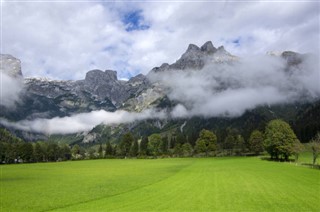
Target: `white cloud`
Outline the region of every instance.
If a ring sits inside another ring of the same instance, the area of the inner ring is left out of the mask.
[[[310,55],[306,57],[303,63],[296,67],[287,68],[285,60],[279,57],[265,55],[263,56],[252,56],[248,58],[241,58],[238,62],[232,63],[213,63],[207,64],[202,70],[172,70],[154,73],[150,75],[151,80],[161,82],[167,92],[168,97],[179,104],[170,111],[145,110],[140,113],[130,112],[119,110],[115,112],[109,112],[102,110],[78,114],[67,117],[57,117],[50,119],[46,119],[24,120],[16,122],[9,122],[8,120],[0,118],[0,123],[5,126],[26,131],[37,132],[47,134],[66,134],[87,131],[100,124],[111,125],[126,123],[150,119],[189,118],[194,116],[207,117],[220,117],[222,116],[233,117],[242,115],[245,111],[253,109],[258,106],[262,106],[283,103],[290,103],[295,101],[319,99],[320,96],[319,57]]]
[[[6,74],[1,70],[0,75],[0,81],[1,83],[0,88],[0,105],[4,106],[8,108],[14,109],[15,107],[15,103],[19,101],[20,98],[19,97],[20,94],[23,89],[23,84],[20,78],[16,78],[9,76]]]
[[[67,117],[57,117],[50,119],[46,119],[24,120],[16,122],[10,122],[6,119],[0,118],[0,123],[8,127],[12,127],[13,128],[30,132],[35,132],[47,134],[68,134],[72,133],[88,131],[100,124],[111,125],[131,122],[149,119],[162,119],[166,118],[166,114],[162,111],[146,110],[140,113],[133,113],[121,110],[114,112],[109,112],[102,110],[98,111],[94,111],[87,113],[82,113]]]
[[[117,3],[97,2],[58,2],[54,3],[44,2],[35,2],[17,3],[6,1],[2,3],[2,13],[3,52],[11,54],[22,60],[22,68],[25,76],[42,76],[63,79],[82,79],[87,71],[94,68],[105,69],[114,69],[118,71],[120,77],[128,77],[130,71],[132,76],[140,72],[145,73],[164,62],[173,63],[185,50],[189,43],[200,45],[211,39],[216,46],[224,45],[231,52],[237,55],[266,52],[272,50],[293,50],[301,52],[319,52],[319,30],[319,2],[267,2],[238,3],[230,2],[162,2],[147,2],[139,3],[121,2]],[[140,9],[143,16],[143,23],[151,26],[147,30],[126,32],[126,27],[122,20],[127,13]],[[236,45],[233,41],[239,39],[241,45]]]
[[[310,101],[320,98],[320,78],[318,56],[310,56],[305,59],[303,63],[296,67],[291,67],[288,71],[285,60],[279,57],[265,55],[263,56],[252,56],[248,58],[241,58],[240,61],[232,64],[209,64],[200,70],[175,70],[153,73],[150,77],[151,81],[156,81],[163,85],[168,92],[168,97],[172,100],[180,103],[175,107],[171,113],[172,117],[176,118],[196,116],[211,117],[215,117],[224,116],[233,117],[242,115],[245,111],[253,109],[260,106],[306,101]]]

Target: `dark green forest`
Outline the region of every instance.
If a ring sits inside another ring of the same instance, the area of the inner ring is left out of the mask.
[[[282,120],[276,119],[269,121],[264,130],[255,129],[251,131],[250,135],[245,137],[237,129],[228,128],[222,133],[216,133],[212,130],[202,129],[196,134],[190,134],[179,131],[170,134],[166,133],[154,133],[137,137],[132,132],[127,132],[117,139],[112,141],[107,139],[103,142],[95,143],[95,145],[84,145],[80,143],[70,144],[60,142],[44,141],[26,142],[14,136],[5,129],[0,129],[0,158],[2,164],[17,163],[50,162],[73,160],[111,158],[153,158],[176,157],[208,157],[231,156],[251,156],[265,154],[269,154],[272,160],[288,160],[291,155],[297,160],[300,153],[304,148],[289,124]],[[320,145],[319,134],[310,140],[315,162],[319,153]]]

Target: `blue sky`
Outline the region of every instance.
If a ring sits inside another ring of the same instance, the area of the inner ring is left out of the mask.
[[[92,69],[107,69],[118,70],[118,78],[128,78],[139,73],[147,74],[154,66],[160,66],[163,62],[171,63],[175,62],[187,48],[189,42],[200,46],[210,39],[216,47],[223,45],[231,53],[239,56],[257,54],[264,54],[268,51],[276,51],[291,50],[304,53],[309,52],[319,52],[319,10],[320,6],[318,2],[275,2],[263,3],[255,1],[251,3],[246,2],[238,3],[226,1],[212,2],[115,2],[83,1],[79,2],[65,1],[61,2],[41,1],[23,2],[6,1],[2,3],[2,21],[1,28],[2,34],[1,53],[10,54],[22,60],[22,70],[25,76],[39,76],[57,79],[83,79],[86,72]]]
[[[129,31],[142,30],[147,30],[151,27],[145,23],[144,22],[144,18],[142,12],[142,10],[133,10],[135,11],[130,11],[125,14],[122,20],[125,25],[125,27],[126,31],[131,32]]]

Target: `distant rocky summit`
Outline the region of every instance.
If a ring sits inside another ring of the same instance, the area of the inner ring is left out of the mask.
[[[161,85],[149,81],[147,76],[140,74],[132,78],[128,81],[118,80],[116,71],[110,70],[92,70],[88,72],[83,80],[72,81],[68,80],[53,80],[45,78],[24,78],[25,90],[22,96],[22,102],[17,106],[24,112],[17,115],[3,108],[1,114],[2,117],[18,119],[30,118],[51,118],[55,116],[61,116],[73,114],[79,112],[87,112],[102,109],[109,111],[114,111],[121,108],[131,111],[141,111],[147,108],[156,106],[158,100],[164,98],[166,94]],[[212,62],[232,62],[237,60],[237,57],[230,54],[223,47],[215,48],[210,40],[200,47],[190,44],[185,53],[174,63],[169,65],[165,63],[159,67],[154,68],[149,72],[196,69],[201,69],[206,64]],[[21,61],[9,55],[1,55],[0,58],[3,64],[3,72],[12,77],[22,77],[21,66]]]
[[[83,80],[72,81],[64,80],[52,80],[44,78],[23,78],[20,60],[10,55],[0,55],[1,65],[1,72],[13,78],[24,80],[24,89],[21,95],[21,101],[17,102],[16,106],[14,110],[0,105],[0,117],[5,118],[11,121],[16,121],[26,119],[30,120],[38,118],[49,118],[67,116],[79,113],[103,109],[107,111],[115,111],[119,109],[139,112],[149,108],[164,108],[173,106],[175,103],[170,101],[167,96],[167,91],[160,82],[150,80],[150,76],[155,73],[168,72],[178,70],[182,71],[199,70],[210,64],[219,64],[224,63],[236,65],[241,59],[231,54],[222,46],[217,48],[213,46],[212,42],[208,41],[200,47],[191,43],[184,54],[173,64],[163,63],[161,66],[153,68],[146,76],[140,74],[127,81],[117,79],[117,72],[112,70],[92,70],[87,73]],[[289,51],[279,53],[269,53],[269,55],[278,57],[283,59],[287,62],[287,66],[297,66],[304,60],[305,56],[301,54]],[[163,128],[164,124],[157,121],[154,127]],[[296,107],[294,114],[300,109]],[[32,135],[28,134],[29,138],[32,139]],[[269,116],[273,115],[271,110]]]

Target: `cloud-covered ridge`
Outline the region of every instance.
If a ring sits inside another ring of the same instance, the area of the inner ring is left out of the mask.
[[[304,58],[302,63],[293,66],[288,64],[284,58],[275,56],[266,55],[264,56],[255,56],[247,58],[241,58],[239,62],[227,63],[211,63],[200,70],[172,70],[154,73],[150,77],[152,81],[161,83],[167,90],[169,99],[173,100],[180,103],[171,113],[172,117],[188,117],[197,116],[210,117],[225,116],[232,117],[241,115],[247,110],[253,109],[258,106],[286,103],[291,103],[295,101],[307,101],[316,99],[320,97],[320,88],[319,65],[316,56],[299,55]]]
[[[116,124],[129,123],[135,121],[150,119],[162,119],[166,118],[166,114],[164,112],[152,110],[146,110],[140,113],[129,112],[121,110],[114,112],[109,112],[102,110],[94,111],[87,113],[76,114],[76,115],[65,117],[57,117],[50,119],[46,119],[24,120],[16,122],[10,122],[5,119],[0,119],[0,123],[8,127],[30,132],[44,133],[48,135],[53,134],[68,134],[80,132],[89,131],[96,126],[100,124],[111,125]]]
[[[50,119],[46,119],[24,120],[14,123],[4,119],[0,119],[0,123],[8,127],[26,131],[48,134],[66,134],[87,131],[100,124],[111,125],[151,119],[184,118],[188,118],[196,116],[205,117],[232,117],[241,116],[245,111],[253,109],[258,106],[262,106],[285,103],[291,103],[295,101],[311,101],[320,97],[320,87],[319,64],[316,56],[298,55],[303,58],[302,63],[288,66],[288,62],[283,57],[277,56],[263,55],[265,56],[254,56],[247,58],[242,58],[235,62],[227,63],[208,63],[202,70],[169,70],[153,73],[149,75],[151,82],[156,82],[164,88],[170,100],[179,104],[167,111],[159,111],[151,109],[145,110],[140,113],[121,110],[114,112],[109,112],[102,110],[78,114],[66,117],[57,117]]]

